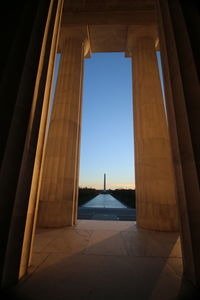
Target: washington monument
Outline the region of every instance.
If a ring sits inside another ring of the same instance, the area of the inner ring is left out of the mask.
[[[106,190],[106,173],[104,173],[104,193]]]

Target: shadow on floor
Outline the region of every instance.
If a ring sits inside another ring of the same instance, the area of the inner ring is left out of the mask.
[[[182,278],[182,264],[179,235],[175,233],[165,233],[149,231],[138,228],[135,222],[93,221],[79,221],[79,225],[73,228],[68,228],[53,230],[41,230],[37,233],[34,246],[33,264],[30,270],[29,276],[25,278],[10,292],[13,299],[36,300],[45,299],[102,300],[113,299],[120,300],[167,299],[198,299],[194,289],[186,282]]]

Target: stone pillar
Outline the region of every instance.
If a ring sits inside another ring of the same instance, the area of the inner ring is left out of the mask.
[[[137,221],[140,226],[147,229],[162,231],[178,231],[178,221],[176,203],[176,196],[173,169],[167,124],[160,81],[155,48],[155,42],[156,32],[155,28],[146,28],[138,26],[133,26],[129,28],[128,50],[133,58],[132,68],[133,76],[134,137],[135,139],[135,161],[136,183],[137,217]]]
[[[39,102],[40,96],[43,101],[41,112],[41,116],[38,130],[37,133],[32,134],[34,138],[31,139],[33,144],[34,139],[37,146],[36,149],[34,166],[31,179],[32,179],[27,213],[26,224],[24,234],[23,246],[22,248],[19,278],[23,277],[26,273],[30,265],[32,253],[32,249],[35,232],[35,226],[37,217],[38,197],[40,182],[40,175],[42,168],[42,158],[44,150],[45,140],[45,134],[48,122],[48,116],[49,104],[51,99],[53,79],[54,75],[55,60],[58,44],[63,6],[64,0],[61,1],[52,1],[52,5],[50,6],[48,20],[48,25],[45,32],[43,44],[41,52],[40,65],[38,69],[38,75],[36,81],[35,94],[34,100]],[[38,110],[34,111],[35,108],[33,104],[32,114],[37,116],[35,121],[30,120],[29,126],[33,128],[32,131],[36,130],[36,121],[38,117]],[[42,69],[46,69],[45,80],[40,79],[40,74]],[[37,82],[41,80],[43,84],[38,87]],[[18,195],[23,198],[22,194]],[[47,42],[51,39],[51,43]]]
[[[44,98],[44,87],[47,80],[47,68],[50,55],[51,43],[55,21],[55,13],[57,9],[59,0],[45,1],[41,0],[36,3],[27,2],[21,6],[21,13],[15,5],[10,16],[10,7],[2,13],[9,20],[8,28],[12,26],[14,33],[17,26],[16,35],[8,35],[11,40],[8,57],[9,59],[3,74],[3,82],[1,82],[1,95],[4,100],[4,115],[9,119],[5,119],[6,131],[6,141],[2,140],[1,146],[5,146],[0,174],[0,233],[1,237],[0,258],[0,275],[1,287],[5,288],[10,286],[18,281],[19,272],[25,226],[28,212],[29,198],[34,164],[36,156],[36,151]],[[6,45],[8,41],[3,39],[2,42]],[[20,20],[16,27],[16,21],[12,20]]]
[[[81,133],[82,115],[82,105],[80,105],[79,123],[78,136],[78,142],[76,156],[76,161],[77,165],[76,166],[76,170],[74,186],[74,195],[73,212],[73,225],[75,225],[77,220],[78,208],[79,189],[79,180],[80,162],[80,151],[81,137]],[[83,85],[83,81],[82,79],[82,83]],[[83,75],[82,78],[83,80]],[[81,102],[80,104],[82,104]],[[83,73],[83,70],[82,71]]]
[[[156,0],[156,7],[159,28],[161,53],[163,66],[163,74],[165,85],[166,105],[169,121],[169,130],[172,143],[173,156],[175,168],[180,216],[180,228],[183,258],[184,277],[194,284],[200,286],[200,236],[199,232],[200,224],[200,191],[199,187],[200,177],[200,154],[199,131],[200,105],[199,65],[200,67],[199,52],[200,22],[198,10],[198,5],[195,0],[187,1],[174,1]]]
[[[80,27],[63,28],[61,35],[61,58],[52,113],[49,129],[46,150],[42,179],[39,208],[38,223],[39,227],[55,227],[68,226],[73,224],[73,218],[75,195],[75,191],[77,160],[77,155],[79,140],[79,134],[82,93],[82,81],[84,56],[87,52],[88,48],[87,31],[87,27]]]

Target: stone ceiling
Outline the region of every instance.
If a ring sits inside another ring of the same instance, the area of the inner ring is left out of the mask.
[[[126,44],[128,28],[129,25],[148,25],[156,23],[155,10],[155,0],[65,0],[64,4],[62,22],[62,26],[66,27],[70,25],[88,25],[91,47],[91,52],[119,52],[126,51]]]
[[[91,11],[104,10],[102,11],[109,10],[139,10],[150,10],[154,8],[154,5],[155,1],[153,0],[65,0],[64,3],[64,10],[67,11],[75,11],[73,12],[82,11]]]

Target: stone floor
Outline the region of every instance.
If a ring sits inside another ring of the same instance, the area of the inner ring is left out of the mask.
[[[136,209],[132,208],[107,208],[79,207],[78,210],[78,218],[82,220],[102,220],[129,221],[135,221],[136,219]]]
[[[119,299],[127,300],[137,299],[135,300],[152,299],[164,300],[171,299],[196,299],[190,286],[182,280],[182,262],[179,236],[175,233],[163,233],[144,230],[138,228],[135,222],[113,221],[97,221],[79,220],[77,225],[73,228],[68,228],[49,230],[39,230],[36,235],[34,246],[33,262],[28,275],[17,286],[14,292],[18,299],[27,299],[34,300],[47,299],[62,300],[67,299],[96,300]]]

